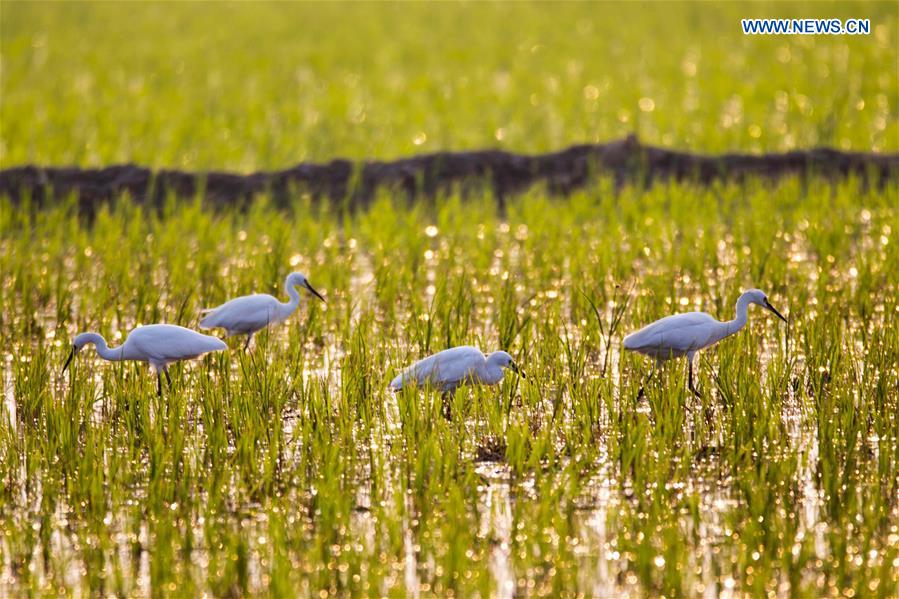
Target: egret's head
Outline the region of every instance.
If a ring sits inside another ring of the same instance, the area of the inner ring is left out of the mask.
[[[311,293],[325,303],[325,300],[320,293],[319,293],[313,288],[304,274],[298,272],[294,272],[288,276],[288,287],[299,287],[307,289]]]
[[[97,336],[92,333],[81,333],[76,336],[73,342],[71,350],[62,370],[64,373],[77,353],[87,344],[95,341]]]
[[[523,371],[518,366],[513,359],[511,355],[504,351],[496,351],[489,355],[487,359],[489,363],[493,364],[505,369],[508,369],[516,373],[523,378],[525,378]]]
[[[786,318],[777,310],[771,305],[765,293],[758,289],[751,289],[744,293],[743,295],[748,298],[749,302],[759,305],[768,310],[785,322],[787,322]]]

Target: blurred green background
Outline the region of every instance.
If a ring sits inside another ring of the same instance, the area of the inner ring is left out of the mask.
[[[809,178],[699,186],[684,181],[618,188],[606,178],[563,199],[536,188],[499,206],[488,193],[413,203],[385,189],[368,209],[343,211],[300,194],[285,208],[260,195],[250,206],[211,210],[198,198],[147,211],[124,197],[83,220],[73,195],[37,211],[0,197],[0,284],[0,596],[538,596],[896,597],[899,586],[899,412],[895,387],[899,350],[898,186]],[[797,4],[561,4],[12,3],[0,0],[0,164],[97,165],[131,161],[155,167],[261,169],[341,157],[386,159],[426,151],[494,147],[531,153],[636,133],[646,142],[704,152],[784,150],[825,144],[857,150],[897,151],[897,3]],[[255,339],[252,347],[173,367],[174,387],[158,400],[152,374],[142,366],[103,363],[88,349],[63,376],[59,373],[77,331],[98,330],[115,344],[136,324],[165,321],[194,327],[201,309],[251,291],[281,293],[285,274],[295,268],[307,273],[329,303],[304,303],[299,315]],[[729,318],[741,289],[762,287],[790,320],[789,327],[756,309],[748,328],[697,358],[698,400],[686,390],[686,364],[679,359],[643,387],[650,361],[619,350],[621,337],[671,312],[698,309]],[[454,397],[454,420],[445,421],[438,393],[388,393],[387,383],[403,366],[434,351],[462,343],[509,349],[529,374],[492,390],[471,389]],[[871,36],[746,37],[741,17],[870,18]]]
[[[0,2],[0,53],[2,57],[0,161],[4,167],[25,163],[99,165],[128,161],[159,167],[254,169],[283,167],[303,160],[374,157],[383,159],[427,151],[493,147],[526,152],[546,151],[575,143],[604,141],[636,132],[644,142],[700,151],[771,151],[826,144],[845,149],[891,151],[899,149],[897,58],[898,3],[553,3],[341,4],[297,3],[24,3]],[[743,36],[739,19],[753,17],[870,18],[872,30],[869,36]]]

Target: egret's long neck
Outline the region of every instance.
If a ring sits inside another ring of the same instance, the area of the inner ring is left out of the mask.
[[[725,322],[726,328],[724,336],[732,335],[742,329],[746,324],[748,320],[748,307],[750,303],[749,297],[745,293],[737,300],[735,319]]]
[[[481,381],[487,384],[493,385],[502,380],[504,375],[502,367],[488,359],[480,366],[478,375]]]
[[[293,313],[298,307],[300,300],[300,296],[295,285],[289,277],[285,283],[285,290],[289,297],[289,302],[280,302],[279,315],[280,319],[285,319]]]
[[[121,350],[121,346],[110,348],[104,338],[100,335],[96,333],[85,333],[83,339],[84,343],[94,343],[97,353],[104,359],[110,361],[118,361],[123,359],[123,353]]]

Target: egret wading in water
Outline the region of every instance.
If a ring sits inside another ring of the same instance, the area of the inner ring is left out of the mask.
[[[311,286],[305,275],[295,272],[287,276],[285,283],[285,288],[290,300],[282,303],[276,298],[267,294],[252,294],[233,299],[215,308],[202,310],[203,317],[199,324],[201,329],[224,328],[228,337],[242,334],[248,336],[243,349],[247,349],[254,334],[270,325],[287,319],[298,308],[300,297],[297,287],[303,287],[323,302],[324,298]]]
[[[473,385],[495,385],[502,381],[506,369],[512,370],[524,379],[524,374],[519,368],[509,353],[499,350],[486,356],[480,349],[470,346],[459,346],[442,351],[418,361],[405,369],[390,382],[390,389],[397,392],[410,384],[433,387],[443,393],[444,403],[444,415],[449,419],[449,408],[448,399],[452,397],[458,387],[468,384]]]
[[[698,351],[714,344],[742,329],[747,324],[749,304],[754,304],[764,307],[786,323],[787,319],[770,304],[766,295],[758,289],[749,289],[737,299],[735,319],[722,322],[703,312],[694,312],[679,314],[663,318],[624,338],[624,349],[637,352],[654,358],[656,362],[646,380],[648,381],[657,366],[667,359],[686,356],[689,364],[689,389],[696,397],[700,396],[693,383],[693,358]],[[644,391],[641,384],[640,395]]]
[[[147,362],[155,369],[157,377],[157,394],[161,396],[162,392],[161,373],[165,374],[169,386],[171,386],[171,379],[168,372],[168,365],[174,362],[196,358],[210,352],[228,349],[226,344],[218,338],[193,331],[176,325],[162,324],[155,324],[138,327],[131,331],[123,344],[117,347],[109,348],[105,339],[100,334],[89,332],[82,333],[76,336],[70,353],[62,371],[65,372],[75,355],[86,345],[92,343],[96,346],[97,353],[104,359],[110,361],[130,360]]]

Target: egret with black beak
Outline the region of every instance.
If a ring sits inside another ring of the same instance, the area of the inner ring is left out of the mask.
[[[390,382],[390,390],[399,391],[409,385],[428,386],[440,391],[444,397],[444,415],[449,419],[449,407],[448,400],[455,392],[458,387],[465,385],[496,385],[504,379],[504,370],[509,369],[524,378],[524,374],[510,355],[504,351],[496,351],[486,356],[478,347],[466,346],[460,346],[444,350],[418,361],[406,368]]]
[[[749,289],[737,299],[735,320],[719,321],[706,312],[691,312],[665,317],[624,338],[624,349],[637,352],[653,358],[657,361],[647,380],[655,370],[655,366],[668,359],[683,356],[687,356],[689,367],[689,389],[696,397],[700,396],[693,383],[693,358],[698,351],[710,346],[739,331],[746,325],[748,318],[748,305],[754,304],[764,307],[786,323],[786,318],[772,306],[763,292],[757,289]]]
[[[305,288],[324,303],[324,298],[312,287],[305,275],[295,272],[287,276],[285,283],[286,291],[290,299],[288,302],[281,302],[276,298],[267,294],[255,294],[243,296],[233,299],[215,308],[202,310],[204,317],[200,322],[200,329],[224,328],[228,337],[241,334],[248,336],[243,349],[247,349],[254,334],[270,325],[287,319],[298,308],[300,297],[297,287]]]
[[[63,368],[64,373],[76,354],[86,345],[92,343],[96,346],[97,353],[104,359],[110,361],[130,360],[147,362],[155,369],[157,377],[157,394],[161,396],[162,392],[161,374],[165,374],[167,381],[171,387],[171,379],[168,372],[168,365],[174,362],[196,358],[210,352],[228,349],[226,344],[218,338],[193,331],[176,325],[164,324],[155,324],[138,327],[131,331],[123,344],[117,347],[110,348],[102,335],[90,332],[81,333],[75,337],[71,351]]]

